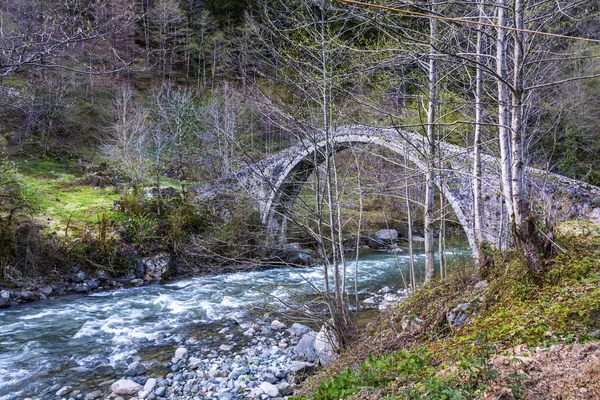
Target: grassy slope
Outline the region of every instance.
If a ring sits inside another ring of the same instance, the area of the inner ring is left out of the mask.
[[[489,361],[494,354],[511,354],[511,349],[519,345],[531,348],[590,341],[597,337],[600,324],[600,226],[584,222],[567,222],[557,229],[558,243],[564,251],[549,262],[547,275],[542,283],[535,283],[529,278],[520,256],[516,253],[496,255],[493,266],[487,273],[488,287],[475,287],[481,278],[478,270],[458,270],[448,280],[431,282],[394,310],[380,316],[362,335],[350,354],[345,354],[336,365],[305,386],[306,396],[317,399],[336,399],[348,397],[366,399],[392,398],[465,399],[485,396],[487,390],[496,383],[498,373]],[[450,328],[446,321],[446,312],[461,303],[470,303],[470,316],[463,328]],[[512,398],[522,398],[525,379],[517,374],[502,384],[510,390]],[[402,328],[402,319],[411,321],[406,329]]]
[[[64,159],[40,158],[20,158],[15,160],[18,177],[37,198],[36,204],[37,208],[35,215],[45,218],[49,229],[63,235],[67,229],[78,231],[92,227],[98,220],[99,216],[112,210],[113,201],[119,198],[113,187],[99,188],[86,183],[86,174],[77,171],[77,165],[76,161]]]

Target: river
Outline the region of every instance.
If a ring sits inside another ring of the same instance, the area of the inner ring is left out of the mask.
[[[218,333],[225,324],[246,322],[267,307],[286,311],[281,300],[288,300],[299,294],[308,296],[322,286],[322,267],[309,268],[282,268],[197,277],[164,284],[158,284],[79,296],[71,296],[34,303],[0,311],[0,400],[7,400],[39,395],[54,384],[93,387],[96,383],[121,377],[132,357],[139,356],[148,364],[157,366],[169,360],[176,346],[191,338],[196,345],[217,347],[231,337]],[[408,279],[408,256],[381,251],[371,251],[361,255],[358,264],[358,291],[364,297],[386,285],[401,288]],[[469,256],[467,251],[463,248],[448,253],[448,258]],[[415,255],[419,275],[423,269],[424,257],[420,252]],[[348,287],[354,287],[354,263],[350,262]]]

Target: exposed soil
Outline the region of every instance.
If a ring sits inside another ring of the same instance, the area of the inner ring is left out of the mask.
[[[513,350],[513,356],[495,356],[491,360],[495,368],[500,374],[494,385],[486,391],[485,399],[510,399],[521,398],[525,400],[541,399],[550,400],[600,399],[600,343],[590,343],[582,345],[556,345],[547,350],[532,351],[523,346],[518,346]]]

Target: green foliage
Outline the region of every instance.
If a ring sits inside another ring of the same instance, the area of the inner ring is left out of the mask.
[[[456,363],[457,367],[455,371],[441,374],[438,369],[432,365],[435,361],[434,355],[424,347],[410,350],[403,350],[393,353],[376,356],[372,355],[362,364],[353,368],[347,368],[340,373],[322,382],[319,388],[310,398],[317,400],[331,400],[345,398],[368,388],[386,398],[409,399],[473,399],[481,395],[489,383],[498,377],[497,373],[486,360],[490,353],[482,353],[479,358],[472,358],[464,357]]]
[[[132,214],[126,219],[122,221],[123,227],[123,239],[135,245],[140,245],[150,241],[158,239],[157,231],[158,221],[154,216],[146,213],[142,213],[138,214]]]
[[[175,207],[169,211],[165,218],[167,235],[172,240],[182,239],[190,235],[203,233],[208,227],[209,223],[209,219],[208,215],[190,204],[182,201]]]
[[[39,206],[40,202],[40,198],[38,194],[26,185],[18,177],[14,164],[4,161],[0,162],[0,259],[4,259],[15,255],[18,251],[16,232],[16,228],[19,222],[22,218],[32,214]]]

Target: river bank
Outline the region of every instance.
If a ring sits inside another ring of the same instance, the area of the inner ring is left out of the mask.
[[[170,362],[177,347],[187,347],[191,356],[202,359],[211,352],[202,349],[212,349],[219,354],[221,345],[230,346],[233,340],[227,335],[234,335],[233,353],[251,344],[252,338],[243,335],[245,324],[253,324],[267,312],[290,327],[293,323],[290,306],[301,299],[308,300],[314,295],[314,288],[323,285],[323,268],[305,267],[250,271],[218,275],[209,275],[162,284],[152,284],[57,298],[50,301],[39,301],[0,310],[0,400],[38,398],[54,385],[68,386],[87,394],[101,387],[106,389],[123,376],[137,356],[150,373],[167,378],[167,371],[159,367]],[[408,255],[375,250],[361,255],[358,266],[358,288],[361,301],[375,296],[377,301],[385,299],[386,294],[375,293],[384,286],[402,288],[407,275]],[[352,268],[347,277],[353,287],[354,273]],[[423,261],[423,254],[416,254],[417,265]],[[457,257],[467,250],[456,250]],[[228,327],[232,332],[219,332]]]
[[[78,294],[87,294],[132,287],[137,287],[149,284],[160,282],[168,271],[171,257],[168,253],[159,253],[150,257],[140,258],[135,271],[124,276],[112,277],[102,270],[98,270],[92,275],[76,267],[71,268],[70,273],[58,280],[20,283],[16,288],[7,288],[0,286],[0,309],[46,299]]]
[[[294,323],[289,328],[281,321],[261,318],[250,324],[231,323],[218,331],[228,339],[216,349],[199,345],[199,341],[193,338],[188,339],[172,352],[173,356],[169,362],[158,365],[148,364],[141,356],[133,357],[122,377],[115,381],[104,381],[93,387],[80,387],[69,385],[54,385],[42,391],[37,399],[81,399],[90,400],[102,398],[155,399],[204,399],[287,398],[292,395],[296,385],[314,372],[324,356],[323,345],[306,346],[307,338],[316,338],[319,334],[305,325]]]

